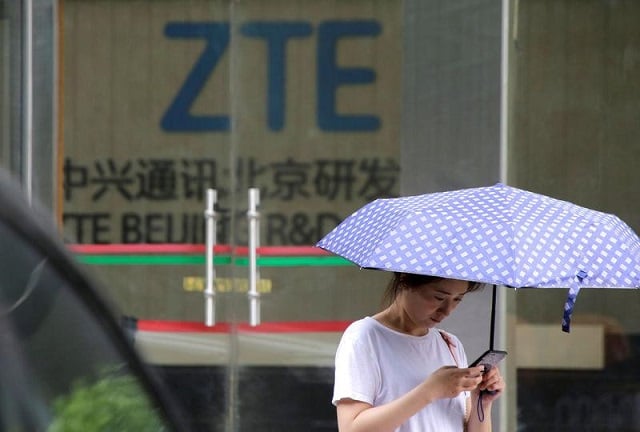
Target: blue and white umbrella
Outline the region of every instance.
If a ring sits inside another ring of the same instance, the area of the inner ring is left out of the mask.
[[[412,273],[475,281],[515,288],[569,288],[563,319],[563,330],[569,331],[570,317],[580,288],[640,288],[640,240],[634,231],[617,216],[582,207],[571,203],[498,183],[494,186],[464,189],[397,198],[375,200],[356,211],[318,242],[317,246],[343,257],[363,268]]]

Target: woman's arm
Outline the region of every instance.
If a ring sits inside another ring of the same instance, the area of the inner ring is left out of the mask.
[[[488,401],[485,394],[482,398],[481,406],[478,405],[478,400],[479,396],[478,392],[473,392],[471,398],[469,398],[471,407],[471,411],[466,430],[469,432],[492,432],[492,422],[491,417],[492,401]]]
[[[437,370],[424,381],[413,389],[401,397],[389,403],[374,407],[367,403],[349,399],[341,400],[337,405],[337,413],[339,432],[392,432],[408,419],[425,406],[438,399],[456,397],[460,392],[474,390],[482,380],[482,366],[462,369],[450,366],[446,366]]]

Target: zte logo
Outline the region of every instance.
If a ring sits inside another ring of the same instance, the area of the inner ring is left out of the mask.
[[[381,123],[379,117],[371,113],[360,113],[340,114],[337,109],[337,91],[344,86],[370,84],[376,81],[375,70],[365,67],[340,67],[337,61],[337,47],[342,38],[376,38],[381,32],[381,24],[374,20],[354,20],[350,21],[323,21],[317,27],[316,68],[316,122],[320,130],[336,132],[363,132],[379,130]],[[225,132],[230,130],[231,120],[229,115],[194,115],[190,113],[191,108],[210,76],[215,76],[216,67],[230,45],[230,23],[216,22],[197,23],[191,22],[171,22],[165,26],[165,35],[172,39],[204,39],[206,43],[204,50],[195,63],[162,119],[161,125],[164,130],[170,132]],[[268,128],[273,131],[281,131],[287,122],[285,117],[287,46],[299,39],[312,37],[314,30],[312,24],[304,21],[255,21],[242,24],[238,30],[243,37],[263,39],[267,50],[267,93],[265,97]]]

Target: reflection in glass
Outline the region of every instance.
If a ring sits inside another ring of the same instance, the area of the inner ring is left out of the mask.
[[[50,261],[26,243],[4,224],[0,225],[0,308],[0,430],[22,431],[46,430],[57,431],[124,430],[147,431],[163,431],[163,423],[135,376],[127,370],[126,361],[93,313],[74,293],[69,281],[56,270]]]

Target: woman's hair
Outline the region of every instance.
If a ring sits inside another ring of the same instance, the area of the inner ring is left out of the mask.
[[[394,272],[393,276],[390,281],[385,291],[383,298],[383,305],[387,306],[393,303],[397,296],[402,290],[409,289],[415,289],[426,284],[445,279],[445,278],[437,276],[412,274],[410,273]],[[469,281],[467,292],[475,291],[481,288],[483,284],[479,282]]]

